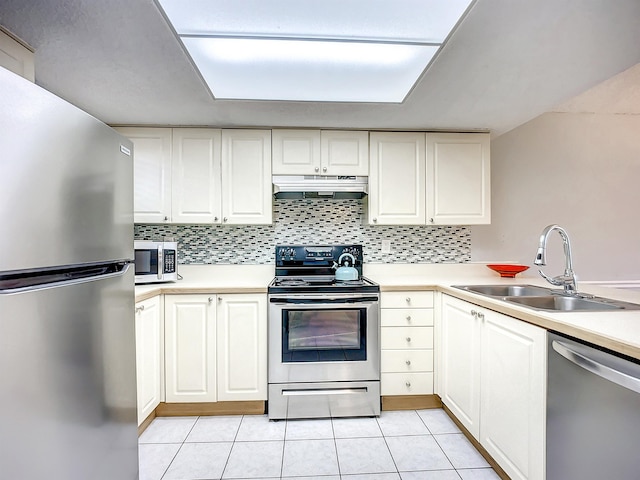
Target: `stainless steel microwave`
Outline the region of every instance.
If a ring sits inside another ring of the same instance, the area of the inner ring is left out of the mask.
[[[177,270],[177,242],[149,241],[136,240],[134,243],[135,255],[135,284],[170,282],[177,281],[178,277]]]

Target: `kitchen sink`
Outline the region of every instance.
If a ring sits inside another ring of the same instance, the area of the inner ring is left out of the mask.
[[[562,311],[601,311],[625,309],[625,307],[612,300],[599,299],[597,300],[564,295],[550,295],[548,296],[512,297],[504,297],[502,300],[541,310]],[[640,304],[635,306],[640,309]]]
[[[562,289],[554,289],[525,284],[523,285],[459,285],[454,287],[474,293],[487,296],[510,303],[537,310],[551,311],[555,312],[600,311],[640,310],[640,305],[601,297],[577,294],[573,295],[564,293]]]
[[[459,288],[474,293],[495,297],[536,296],[550,295],[555,291],[552,289],[530,285],[469,285],[467,286],[455,286],[455,288]]]

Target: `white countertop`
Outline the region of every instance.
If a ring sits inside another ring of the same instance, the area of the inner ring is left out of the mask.
[[[551,287],[532,268],[513,279],[502,278],[482,264],[365,264],[363,275],[380,284],[382,292],[395,290],[434,289],[548,329],[568,334],[640,359],[640,311],[566,312],[544,312],[522,307],[452,287],[452,285],[496,284],[527,284]],[[274,265],[179,265],[178,272],[184,279],[174,283],[143,285],[136,286],[136,302],[160,294],[201,293],[267,293],[267,287],[274,275]],[[602,287],[578,282],[579,292],[640,304],[640,292],[635,289],[625,289]]]

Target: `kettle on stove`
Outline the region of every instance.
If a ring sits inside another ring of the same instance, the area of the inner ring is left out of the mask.
[[[354,267],[355,263],[355,258],[349,253],[343,253],[338,260],[336,264],[334,261],[334,268],[336,268],[335,275],[335,279],[338,281],[351,281],[359,279],[359,275],[358,270]],[[346,259],[345,262],[348,266],[342,266],[343,259]]]

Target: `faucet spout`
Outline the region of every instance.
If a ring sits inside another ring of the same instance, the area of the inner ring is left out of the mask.
[[[575,275],[572,264],[572,254],[570,240],[568,234],[565,229],[557,225],[553,224],[546,227],[541,234],[538,249],[534,263],[536,265],[542,266],[546,265],[546,248],[549,236],[553,231],[557,231],[561,237],[563,242],[563,247],[565,258],[565,269],[563,274],[555,277],[551,277],[547,275],[541,270],[539,270],[540,275],[553,285],[562,286],[565,292],[571,294],[577,293],[577,284]]]

